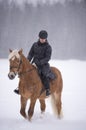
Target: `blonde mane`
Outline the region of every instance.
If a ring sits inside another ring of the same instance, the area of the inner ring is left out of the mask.
[[[10,59],[14,60],[15,58],[15,57],[19,59],[20,59],[20,54],[19,56],[18,50],[13,50],[9,55],[8,59],[9,57],[9,61]]]

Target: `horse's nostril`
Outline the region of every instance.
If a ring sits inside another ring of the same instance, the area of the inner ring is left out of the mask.
[[[11,79],[11,80],[15,78],[15,75],[11,74],[8,74],[9,79]]]
[[[12,80],[14,77],[12,74],[11,76]]]

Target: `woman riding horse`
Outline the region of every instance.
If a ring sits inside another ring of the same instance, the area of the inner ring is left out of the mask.
[[[39,99],[41,112],[44,112],[46,107],[45,99],[46,97],[46,93],[44,90],[41,94],[41,90],[42,90],[44,86],[39,76],[39,74],[37,68],[32,65],[29,61],[24,55],[22,52],[22,50],[10,50],[9,59],[10,66],[9,68],[9,72],[8,76],[11,80],[15,78],[16,75],[18,75],[19,81],[19,90],[21,101],[20,99],[21,103],[20,113],[24,118],[28,118],[30,121],[32,117],[34,112],[34,108],[36,103],[36,100]],[[57,68],[53,67],[51,67],[52,72],[55,74],[56,78],[54,80],[50,80],[50,87],[52,103],[53,103],[52,106],[56,116],[62,117],[61,116],[62,103],[61,98],[63,85],[63,81],[62,78],[61,73]],[[30,103],[28,111],[28,116],[26,112],[26,107],[28,99],[30,100]]]
[[[46,92],[46,93],[47,98],[50,94],[50,83],[49,76],[50,76],[49,74],[53,75],[51,72],[50,66],[49,63],[48,63],[51,57],[52,49],[47,40],[48,34],[45,30],[43,30],[39,32],[39,40],[33,44],[27,57],[27,58],[30,62],[32,59],[32,63],[35,63],[38,69],[38,71],[44,85]],[[20,90],[16,89],[13,91],[16,92],[17,94],[20,92],[18,91]]]

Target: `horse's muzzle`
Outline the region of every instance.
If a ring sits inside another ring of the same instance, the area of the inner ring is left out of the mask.
[[[13,80],[15,78],[16,74],[14,72],[10,72],[8,75],[9,79]]]

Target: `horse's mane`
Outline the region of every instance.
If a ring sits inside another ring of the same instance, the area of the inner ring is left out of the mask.
[[[29,66],[29,68],[33,68],[37,70],[36,66],[30,63],[29,58],[28,60],[26,56],[25,58],[25,56],[22,52],[20,55],[22,59],[22,62],[26,65],[24,66]]]
[[[19,59],[20,59],[20,54],[19,56],[18,50],[12,50],[14,51],[10,50],[10,53],[8,57],[9,61],[10,59],[14,60],[15,58],[15,57]]]

